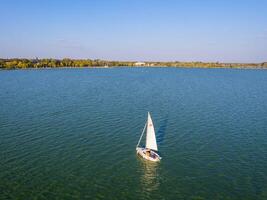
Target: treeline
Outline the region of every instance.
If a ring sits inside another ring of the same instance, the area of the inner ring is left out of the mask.
[[[162,64],[165,66],[174,67],[186,67],[191,68],[189,67],[200,68],[267,68],[267,62],[259,63],[228,63],[210,62],[181,62],[177,61],[175,62],[170,62],[156,63],[156,66]]]
[[[16,58],[12,59],[0,59],[0,69],[14,69],[37,68],[48,68],[71,67],[101,67],[106,66],[110,67],[123,66],[129,66],[127,67],[138,66],[171,67],[179,67],[212,68],[267,68],[267,62],[261,63],[234,63],[204,62],[177,62],[179,61],[173,62],[150,62],[140,63],[125,61],[108,61],[102,60],[96,59],[98,60],[84,59],[71,59],[67,58],[63,59],[37,59],[39,58],[33,59],[23,59]]]
[[[61,60],[57,59],[19,59],[15,58],[13,59],[0,59],[0,68],[5,69],[9,69],[38,68],[47,68],[68,67],[92,67],[113,66],[133,66],[133,62],[128,62],[108,61],[101,60],[81,59],[72,59],[66,58]]]

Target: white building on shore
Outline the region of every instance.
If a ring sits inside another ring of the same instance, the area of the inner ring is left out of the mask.
[[[147,64],[144,62],[138,62],[134,63],[134,66],[145,66]]]

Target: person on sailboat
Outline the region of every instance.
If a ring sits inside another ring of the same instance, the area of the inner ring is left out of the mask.
[[[151,153],[149,148],[148,150],[147,148],[146,155],[150,157]]]

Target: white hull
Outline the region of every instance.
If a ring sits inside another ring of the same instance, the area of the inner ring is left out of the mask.
[[[155,152],[151,150],[150,151],[152,155],[153,156],[150,156],[146,155],[146,150],[147,149],[138,147],[136,148],[137,154],[138,154],[143,157],[143,158],[148,160],[151,161],[156,162],[161,160],[161,157]]]

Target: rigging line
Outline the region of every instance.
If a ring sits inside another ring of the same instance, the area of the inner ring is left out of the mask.
[[[136,147],[136,149],[139,145],[145,130],[147,123],[148,122],[146,122],[143,130],[140,138]]]

